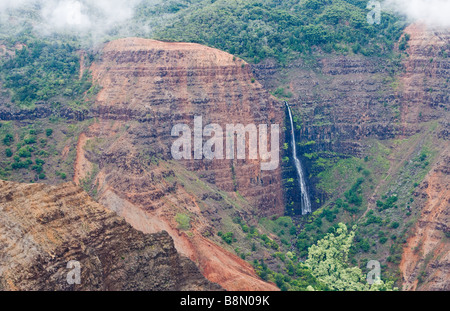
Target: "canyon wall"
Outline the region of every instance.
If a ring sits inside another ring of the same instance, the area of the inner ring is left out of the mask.
[[[216,232],[225,211],[253,221],[259,216],[282,215],[284,211],[284,203],[280,167],[273,171],[261,171],[261,157],[256,160],[196,160],[174,161],[170,152],[172,144],[177,137],[171,137],[172,127],[177,124],[188,124],[193,131],[194,116],[202,116],[204,125],[215,123],[225,129],[227,124],[278,124],[282,127],[284,115],[283,105],[274,100],[252,76],[249,65],[225,52],[195,44],[181,43],[168,43],[136,38],[129,38],[111,42],[105,45],[98,59],[92,66],[93,80],[102,87],[93,108],[97,115],[96,120],[79,139],[74,181],[81,185],[88,185],[99,202],[123,216],[137,229],[147,233],[165,230],[174,238],[177,249],[197,263],[204,275],[210,280],[232,290],[276,290],[275,286],[261,281],[248,263],[231,252],[217,245]],[[180,214],[188,216],[190,220],[190,230],[181,230],[176,220]],[[240,204],[229,204],[230,198],[237,200]]]
[[[253,66],[255,75],[267,89],[272,89],[279,85],[284,85],[286,90],[292,91],[293,95],[289,102],[293,110],[294,115],[298,116],[301,123],[300,136],[302,140],[309,141],[315,140],[317,150],[326,150],[349,155],[361,156],[364,150],[361,140],[368,137],[383,139],[391,138],[401,131],[395,121],[400,117],[392,115],[392,110],[400,107],[394,91],[386,81],[393,81],[389,74],[390,69],[395,70],[385,59],[367,58],[359,55],[345,56],[341,55],[323,56],[315,56],[314,62],[307,62],[301,58],[283,67],[279,67],[276,62],[269,61]]]
[[[424,122],[429,119],[438,119],[441,125],[435,134],[440,140],[436,142],[438,153],[437,159],[433,168],[414,195],[418,198],[423,200],[423,209],[416,225],[406,245],[400,266],[404,283],[404,290],[450,290],[450,245],[449,241],[450,229],[450,139],[449,131],[450,125],[450,94],[449,89],[450,61],[447,55],[450,51],[450,32],[437,29],[428,29],[423,25],[411,25],[405,30],[411,37],[408,52],[410,56],[405,63],[406,70],[402,77],[404,88],[402,95],[403,102],[402,113],[404,122],[411,128],[416,123]]]
[[[364,153],[363,141],[368,138],[373,138],[383,140],[400,137],[408,137],[421,131],[421,124],[437,119],[443,126],[442,136],[448,135],[448,105],[450,101],[448,78],[449,74],[449,30],[426,29],[423,25],[413,24],[404,31],[410,35],[409,47],[402,60],[391,60],[387,58],[365,57],[358,55],[317,55],[309,59],[300,58],[282,68],[274,61],[268,60],[252,67],[254,74],[266,89],[272,89],[289,81],[287,86],[294,95],[290,101],[295,114],[301,116],[302,127],[301,132],[302,138],[306,140],[316,140],[317,148],[330,150],[345,154],[360,156]]]
[[[353,55],[326,55],[296,60],[284,67],[271,60],[252,66],[229,54],[196,44],[163,42],[134,38],[117,40],[106,44],[91,67],[94,82],[102,88],[92,108],[79,111],[39,102],[33,110],[20,110],[1,104],[0,120],[32,120],[60,116],[73,122],[89,119],[89,128],[78,137],[74,181],[105,207],[116,212],[141,233],[137,233],[122,222],[119,229],[129,232],[122,240],[116,237],[115,244],[120,251],[106,250],[117,259],[138,253],[134,243],[128,251],[128,236],[142,235],[162,249],[168,248],[160,263],[156,255],[157,267],[144,260],[127,262],[135,270],[140,264],[152,266],[150,273],[161,274],[166,282],[159,284],[139,274],[131,282],[134,287],[128,287],[121,277],[129,267],[116,262],[106,262],[105,250],[99,245],[92,246],[84,230],[77,233],[85,243],[69,253],[81,256],[89,268],[86,283],[76,289],[217,289],[201,277],[193,264],[177,254],[175,250],[191,259],[206,278],[228,290],[277,290],[277,286],[261,281],[251,266],[217,236],[217,231],[237,217],[253,225],[260,216],[283,215],[285,204],[281,167],[274,171],[261,171],[261,160],[174,161],[169,149],[176,138],[170,135],[174,124],[187,124],[192,129],[195,115],[203,117],[203,126],[217,122],[224,130],[226,124],[284,124],[285,106],[266,91],[282,85],[294,94],[289,102],[301,128],[299,132],[302,141],[314,141],[311,152],[327,152],[325,156],[340,158],[353,156],[361,158],[372,156],[370,149],[382,141],[387,147],[389,169],[373,188],[373,195],[367,196],[369,208],[375,208],[375,202],[391,191],[389,181],[400,185],[404,180],[401,171],[418,156],[427,142],[432,146],[432,169],[411,195],[414,199],[413,210],[418,219],[404,247],[400,265],[401,281],[405,290],[449,290],[449,258],[449,138],[450,128],[449,101],[450,32],[411,25],[405,30],[410,36],[409,46],[401,60]],[[0,280],[1,286],[6,289],[74,289],[61,283],[65,269],[62,261],[72,258],[64,251],[53,249],[61,236],[69,243],[73,242],[66,232],[38,226],[40,239],[33,248],[50,255],[35,268],[31,263],[33,259],[20,257],[17,249],[9,248],[4,260],[14,268],[3,267],[6,277]],[[71,184],[54,189],[5,183],[1,185],[5,190],[17,188],[22,203],[32,197],[60,191],[70,192],[45,201],[76,197],[88,198]],[[85,221],[107,228],[114,236],[117,232],[108,225],[109,211]],[[58,224],[60,213],[55,209],[49,216],[31,213],[38,223]],[[39,270],[53,266],[52,282],[40,285],[33,278],[50,276]],[[112,272],[106,276],[99,276],[100,266]],[[12,230],[12,225],[4,221],[4,231]],[[6,235],[5,246],[14,240]],[[176,264],[161,267],[165,261]],[[314,198],[322,197],[312,189]],[[6,207],[11,198],[4,196]],[[193,277],[194,283],[183,281]],[[189,220],[182,225],[182,217]]]
[[[132,135],[137,133],[137,138],[150,138],[147,143],[154,144],[151,152],[165,159],[171,159],[170,148],[175,139],[171,135],[172,127],[177,124],[188,124],[192,130],[194,116],[202,116],[204,126],[211,124],[219,124],[224,131],[227,124],[268,124],[283,124],[283,106],[272,98],[252,76],[248,64],[224,52],[199,45],[186,43],[166,43],[150,40],[132,38],[114,41],[106,45],[101,54],[101,59],[92,66],[93,78],[103,88],[98,96],[94,109],[100,118],[129,121],[136,120],[140,122],[139,133],[128,131]],[[283,214],[283,199],[280,187],[280,168],[273,171],[261,171],[261,158],[257,160],[215,161],[194,161],[186,163],[187,167],[203,175],[207,175],[210,182],[227,192],[237,191],[251,202],[262,215]]]
[[[0,181],[0,290],[40,291],[79,290],[143,290],[147,291],[182,290],[221,290],[220,286],[206,280],[193,262],[177,253],[172,240],[166,232],[154,234],[144,234],[134,229],[122,218],[92,200],[83,190],[72,183],[68,183],[58,186],[48,186],[41,184],[22,184]],[[81,284],[69,284],[67,280],[69,272],[74,271],[74,266],[67,266],[70,261],[80,262]]]
[[[423,147],[425,142],[429,142],[435,156],[431,171],[414,194],[416,200],[415,211],[420,216],[416,226],[412,231],[412,236],[405,245],[401,265],[401,281],[406,289],[448,289],[449,257],[448,229],[449,199],[448,164],[449,160],[450,96],[449,84],[450,70],[450,31],[440,29],[427,29],[424,25],[412,24],[404,32],[410,36],[408,47],[401,60],[355,55],[319,55],[299,59],[283,68],[271,60],[253,66],[254,74],[267,89],[274,89],[281,85],[294,94],[290,101],[295,116],[299,118],[301,142],[314,141],[313,152],[329,151],[336,153],[341,157],[350,156],[361,158],[373,156],[370,149],[379,142],[387,142],[389,150],[389,169],[386,174],[374,188],[373,193],[368,199],[369,209],[375,207],[375,202],[392,189],[387,188],[388,178],[397,178],[395,187],[400,184],[401,168],[413,161]],[[409,139],[407,148],[395,143],[416,136],[422,139]]]

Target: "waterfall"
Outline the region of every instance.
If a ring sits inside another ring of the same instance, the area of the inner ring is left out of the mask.
[[[311,213],[311,203],[305,181],[304,174],[301,163],[297,156],[296,143],[295,137],[294,124],[291,110],[287,102],[285,102],[287,108],[288,108],[290,120],[291,128],[292,143],[293,151],[293,156],[296,169],[298,177],[301,194],[301,203],[302,215],[307,215],[305,214]]]

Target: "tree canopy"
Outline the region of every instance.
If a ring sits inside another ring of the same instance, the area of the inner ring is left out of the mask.
[[[355,234],[355,230],[349,231],[345,224],[339,223],[335,233],[329,233],[321,240],[309,248],[308,258],[304,264],[311,270],[313,276],[326,285],[330,290],[341,291],[365,291],[372,290],[376,291],[383,290],[393,290],[393,282],[386,283],[381,280],[376,281],[374,284],[370,285],[366,282],[365,277],[359,267],[351,267],[347,262],[350,249],[352,245]]]
[[[157,31],[156,35],[157,39],[196,42],[218,48],[239,56],[251,62],[257,62],[268,57],[274,57],[281,61],[285,60],[294,53],[302,53],[309,52],[314,45],[326,52],[351,52],[367,55],[375,55],[379,56],[391,53],[395,42],[400,38],[402,27],[395,16],[383,13],[380,25],[370,25],[367,21],[367,1],[351,0],[310,0],[298,1],[288,0],[284,1],[270,0],[218,0],[214,1],[203,1],[180,12],[175,19]]]

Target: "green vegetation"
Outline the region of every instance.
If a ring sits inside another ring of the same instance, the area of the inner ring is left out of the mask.
[[[190,223],[190,218],[188,215],[182,214],[177,214],[175,218],[175,219],[178,224],[178,228],[185,231],[189,230],[191,226]]]
[[[395,206],[394,204],[398,201],[398,197],[396,196],[392,196],[388,198],[386,202],[383,203],[382,201],[378,200],[376,203],[376,204],[380,211],[381,211],[392,208],[397,208],[396,204]]]
[[[6,161],[0,162],[0,174],[2,179],[7,179],[11,176],[27,176],[32,179],[25,181],[34,182],[48,178],[45,169],[46,162],[41,158],[48,157],[50,148],[54,147],[47,144],[47,140],[43,138],[43,130],[33,126],[24,127],[17,129],[13,126],[11,122],[0,123],[0,134],[3,138],[3,145],[7,147],[3,150]]]
[[[308,257],[310,247],[328,234],[336,231],[338,223],[344,223],[349,227],[358,226],[355,232],[354,241],[348,253],[348,261],[351,265],[360,267],[364,271],[367,258],[379,260],[382,264],[384,282],[401,282],[398,267],[408,235],[420,212],[416,202],[419,198],[413,198],[416,188],[423,180],[430,168],[435,154],[431,142],[423,138],[429,134],[425,131],[408,139],[384,141],[371,140],[367,142],[370,148],[366,149],[367,154],[363,155],[361,159],[330,152],[326,153],[307,141],[298,142],[299,150],[305,154],[304,163],[309,168],[310,178],[319,192],[328,196],[316,201],[323,206],[307,217],[303,217],[294,221],[298,234],[291,241],[297,257],[304,259]],[[293,202],[286,204],[288,213],[293,207]],[[371,197],[376,197],[375,201],[368,202]],[[285,182],[286,188],[289,189],[289,183]],[[432,131],[431,125],[427,131]]]
[[[315,45],[327,53],[331,52],[346,53],[352,52],[367,55],[385,56],[392,53],[394,44],[400,38],[402,27],[394,16],[383,13],[381,25],[371,25],[367,23],[367,1],[361,0],[310,0],[300,1],[288,0],[284,1],[242,0],[231,1],[227,0],[205,0],[198,6],[192,6],[180,12],[177,17],[172,23],[159,29],[156,34],[157,39],[195,42],[218,48],[239,56],[251,62],[258,62],[268,57],[274,57],[283,62],[295,54],[309,53]]]
[[[318,170],[320,167],[321,171],[317,174],[320,181],[318,185],[319,189],[329,194],[334,193],[336,189],[339,189],[346,185],[354,184],[357,188],[362,184],[357,181],[362,171],[357,168],[366,166],[362,160],[357,158],[347,158],[341,159],[338,157],[334,159],[325,160],[325,162],[319,161]],[[345,196],[352,197],[355,201],[354,195],[357,189],[352,190]],[[343,185],[342,181],[346,181]]]
[[[11,145],[14,141],[14,137],[10,134],[9,133],[5,135],[3,139],[3,144],[7,146],[11,146]]]
[[[232,244],[235,240],[234,235],[234,233],[230,232],[225,233],[219,232],[218,231],[218,236],[221,237],[224,242],[228,244]]]
[[[84,93],[91,89],[92,85],[90,74],[87,72],[82,73],[81,79],[79,78],[80,74],[80,58],[77,53],[75,46],[65,43],[57,43],[29,37],[20,43],[24,45],[22,49],[16,49],[14,56],[8,58],[4,58],[0,65],[0,78],[2,79],[4,87],[10,90],[12,102],[20,106],[30,107],[37,102],[42,101],[56,100],[67,102],[76,102],[81,103],[84,97]]]
[[[62,173],[62,172],[57,171],[55,172],[56,176],[57,176],[63,180],[66,180],[67,178],[67,177],[66,173]]]
[[[323,239],[319,241],[309,249],[308,258],[305,263],[311,270],[313,275],[330,289],[340,291],[393,290],[393,282],[385,283],[380,280],[371,286],[366,283],[362,271],[357,267],[351,267],[348,263],[350,249],[355,235],[354,231],[349,232],[347,228],[344,224],[340,223],[336,229],[335,233],[329,233]]]
[[[292,92],[284,90],[286,89],[282,87],[280,87],[276,89],[272,94],[273,95],[276,97],[283,99],[283,98],[288,99],[288,98],[292,98],[293,96]]]
[[[312,199],[322,207],[307,217],[278,217],[258,219],[258,223],[246,222],[238,217],[220,214],[222,221],[218,237],[211,232],[202,233],[236,252],[241,258],[253,263],[258,274],[264,279],[274,282],[283,290],[368,290],[363,273],[367,258],[378,258],[389,267],[383,267],[383,281],[371,289],[392,289],[391,283],[396,277],[392,271],[400,261],[409,228],[417,216],[413,194],[433,163],[434,151],[426,144],[419,144],[411,158],[405,159],[399,171],[391,171],[392,159],[403,158],[398,154],[389,157],[393,149],[390,145],[415,145],[416,137],[403,141],[369,141],[361,159],[323,149],[324,143],[336,146],[337,142],[317,136],[297,143],[309,168],[310,178],[320,196]],[[268,58],[274,58],[282,64],[288,64],[291,59],[302,58],[307,66],[313,66],[317,55],[330,54],[337,55],[359,54],[396,60],[394,43],[399,41],[400,52],[408,48],[409,35],[400,38],[402,27],[396,17],[384,13],[381,25],[371,26],[366,21],[366,0],[289,0],[283,1],[267,0],[175,0],[152,6],[145,2],[139,3],[135,19],[144,22],[161,13],[176,17],[159,26],[156,37],[164,40],[197,42],[227,51],[248,61],[256,63]],[[80,72],[80,67],[88,68],[95,56],[87,54],[82,65],[77,45],[58,37],[51,41],[26,35],[4,41],[7,51],[0,61],[0,77],[2,85],[7,91],[0,94],[22,108],[32,108],[40,102],[48,102],[53,106],[68,105],[73,108],[83,108],[100,88],[92,84],[89,72]],[[0,164],[0,178],[34,182],[42,181],[54,183],[66,180],[74,162],[76,151],[73,147],[81,128],[78,123],[69,125],[63,131],[60,117],[52,116],[45,124],[18,129],[18,123],[0,122],[1,153],[5,157]],[[169,176],[164,178],[174,186],[179,180],[188,193],[211,190],[211,185],[202,181],[196,175],[182,172],[187,176]],[[279,84],[272,89],[272,94],[280,99],[287,99],[294,96],[282,72]],[[249,204],[236,190],[236,198],[231,199],[225,194],[220,198],[221,206],[229,206],[231,212]],[[99,167],[95,167],[80,183],[89,194],[96,196],[98,185],[94,184]],[[101,139],[91,139],[85,147],[92,157],[100,156],[99,150],[106,142]],[[191,217],[185,214],[177,214],[175,218],[179,229],[186,231],[191,229]],[[326,112],[315,111],[312,126],[331,125]],[[310,120],[298,113],[293,117],[298,131]],[[397,92],[401,86],[400,80],[392,77],[385,83]],[[389,110],[398,121],[401,115],[399,106],[389,104]],[[154,165],[164,165],[164,159],[153,155],[148,161]],[[291,177],[284,179],[287,189],[296,187],[295,179]],[[67,161],[55,160],[67,146]],[[231,166],[235,190],[239,187],[234,166]],[[286,208],[290,216],[294,204],[291,199]],[[233,56],[233,61],[245,69],[245,65]],[[285,143],[283,149],[289,154],[290,143]],[[292,160],[285,155],[282,163],[288,163]],[[271,256],[270,260],[261,259],[262,254]],[[251,83],[256,83],[256,78],[249,78]],[[346,230],[357,224],[353,231]],[[377,204],[368,199],[373,196]],[[218,207],[218,213],[225,213]]]
[[[408,41],[410,40],[410,36],[409,34],[405,34],[404,37],[403,35],[399,44],[399,49],[403,51],[407,49],[408,47]]]
[[[360,268],[352,266],[348,263],[350,250],[352,248],[355,235],[355,231],[349,232],[346,225],[339,223],[335,229],[309,248],[308,253],[308,259],[303,263],[298,261],[297,257],[293,252],[281,253],[275,253],[276,256],[282,259],[285,264],[285,273],[273,272],[263,260],[259,261],[255,260],[253,264],[259,276],[265,280],[275,282],[280,289],[286,291],[311,291],[315,290],[358,291],[366,291],[370,290],[375,291],[398,290],[393,285],[393,281],[385,282],[381,280],[376,281],[373,285],[369,285],[365,280],[365,276]]]
[[[362,196],[360,195],[361,191],[361,184],[365,181],[364,178],[358,178],[355,184],[346,192],[344,194],[349,204],[352,204],[356,206],[356,207],[360,207],[362,204]],[[354,213],[353,210],[352,213]]]
[[[283,291],[308,291],[319,290],[323,291],[328,289],[327,287],[313,276],[310,269],[303,264],[298,262],[296,257],[290,252],[285,258],[287,269],[286,273],[278,273],[270,269],[263,259],[259,261],[255,260],[253,264],[258,275],[264,280],[273,282]]]

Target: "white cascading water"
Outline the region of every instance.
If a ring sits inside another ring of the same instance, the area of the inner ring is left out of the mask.
[[[301,194],[301,203],[302,215],[307,215],[305,214],[311,213],[311,203],[305,181],[304,174],[301,163],[297,156],[296,145],[294,126],[294,124],[291,110],[287,102],[285,102],[289,112],[290,121],[291,125],[291,131],[293,151],[293,156],[296,169],[298,175],[299,183]]]

